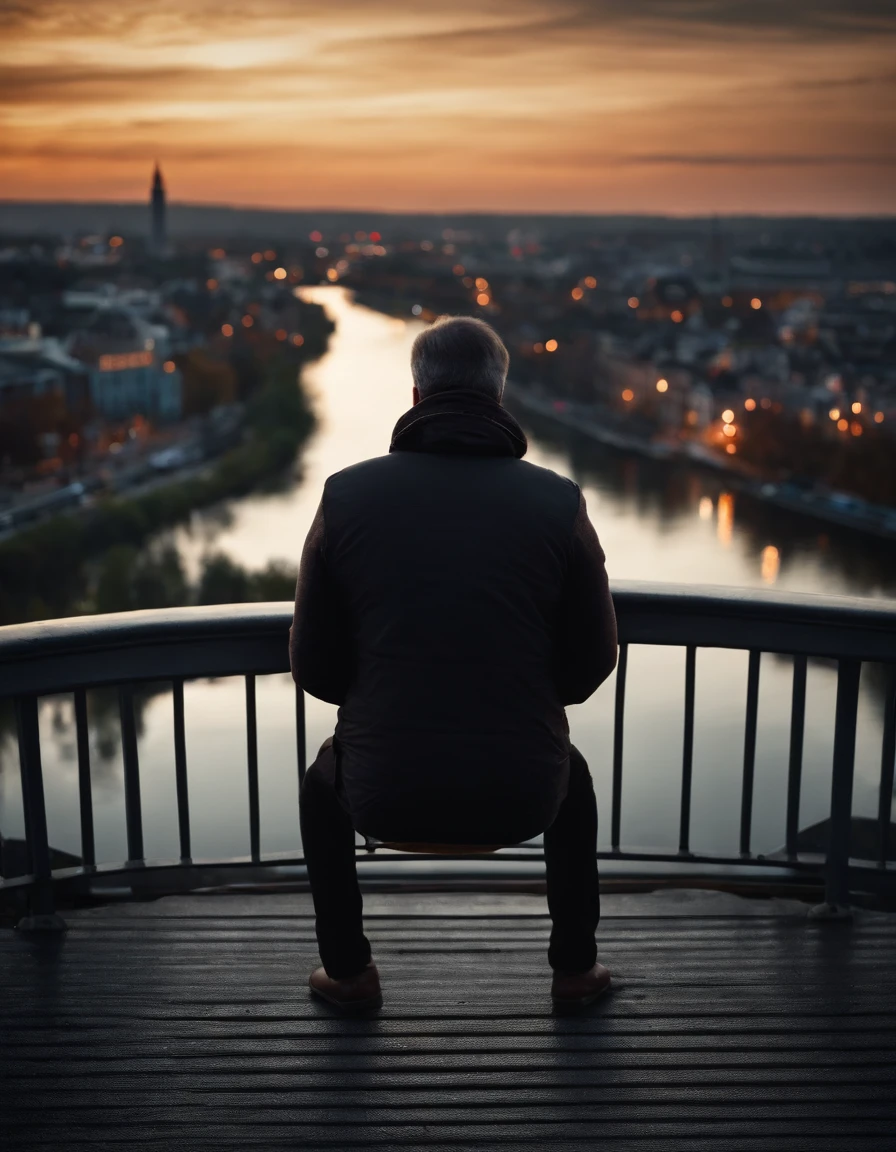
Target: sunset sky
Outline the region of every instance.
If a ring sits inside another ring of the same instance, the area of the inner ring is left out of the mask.
[[[144,5],[131,0],[0,0],[0,198],[13,199],[134,200],[146,197],[153,160],[161,161],[172,200],[280,207],[364,207],[397,210],[887,213],[896,212],[896,0],[465,0],[400,3],[395,0],[154,0]]]

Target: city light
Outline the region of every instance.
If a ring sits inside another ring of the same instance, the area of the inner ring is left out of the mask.
[[[267,261],[272,261],[276,259],[276,253],[273,249],[269,249],[264,252],[264,259]]]
[[[276,330],[275,335],[276,339],[280,341],[286,341],[288,334],[286,330],[281,328],[281,329]]]
[[[335,268],[331,268],[327,270],[327,279],[331,282],[335,282],[338,278],[338,273]]]
[[[254,252],[251,256],[251,262],[254,264],[258,264],[262,262],[263,258],[263,254],[260,252]]]
[[[584,290],[580,287],[576,286],[571,291],[571,298],[578,301],[582,299],[584,295]]]
[[[837,425],[838,429],[842,432],[848,431],[849,424],[848,420],[844,418],[838,419]]]
[[[170,374],[175,372],[176,368],[175,362],[171,360],[166,360],[163,365],[163,368],[166,373]]]
[[[671,318],[673,322],[678,323],[683,323],[684,317],[683,313],[679,310],[674,310],[671,314]]]
[[[538,342],[533,345],[533,351],[537,354],[544,352],[544,343]]]
[[[762,308],[762,303],[761,298],[755,297],[751,299],[751,308],[754,310],[758,310]]]
[[[368,237],[366,232],[360,230],[355,232],[355,240],[359,242],[366,241]]]
[[[584,280],[585,287],[589,289],[593,289],[597,287],[598,282],[596,278],[592,276],[587,276]]]
[[[117,248],[122,246],[124,242],[123,237],[115,235],[109,238],[108,244],[110,248]]]
[[[558,347],[558,341],[555,339],[550,339],[545,342],[545,350],[550,353],[556,351]]]
[[[382,238],[381,234],[377,231],[372,231],[369,235],[370,241],[375,244],[379,244]]]
[[[289,274],[285,268],[274,268],[274,280],[285,280]]]
[[[727,423],[723,425],[722,431],[724,435],[730,438],[735,436],[737,432],[736,426],[731,423]]]
[[[622,399],[626,402],[631,402],[634,398],[634,393],[632,389],[627,388],[622,391]]]
[[[480,291],[484,291],[488,289],[489,285],[488,281],[482,277],[477,277],[475,280],[475,284],[476,288]]]
[[[721,418],[724,423],[729,424],[734,421],[734,413],[732,409],[727,409],[722,413]]]
[[[839,408],[832,408],[829,412],[829,417],[832,421],[836,422],[840,419],[841,415]]]
[[[722,303],[724,307],[732,307],[733,303],[733,299],[731,296],[727,295],[722,298]]]
[[[241,322],[244,327],[249,328],[253,326],[254,322],[254,318],[250,315],[247,314],[242,317]]]
[[[296,333],[291,336],[291,342],[296,346],[302,346],[304,343],[304,338],[302,334]]]
[[[874,421],[879,424],[884,421],[884,415],[883,411],[877,411],[874,415]]]
[[[636,310],[639,306],[640,302],[638,297],[632,295],[627,302],[629,307]]]
[[[490,301],[489,295],[485,292],[479,292],[476,297],[476,302],[481,306],[487,305]]]
[[[856,401],[851,405],[851,409],[853,414],[858,414],[862,412],[862,406],[861,402]]]
[[[216,260],[220,260],[226,258],[226,253],[225,249],[221,248],[215,248],[209,251],[209,257]]]
[[[453,267],[452,271],[454,275],[461,277],[465,274],[465,266],[461,264],[457,264]]]
[[[772,407],[772,401],[767,397],[763,397],[760,402],[761,409],[767,410]]]
[[[752,398],[747,398],[744,403],[744,406],[747,411],[754,411],[756,407],[756,401]]]
[[[700,499],[698,506],[698,515],[701,520],[711,520],[713,513],[713,502],[710,497],[704,496]]]
[[[218,287],[218,281],[213,278],[209,278],[206,282],[206,288],[210,291],[215,291]]]
[[[724,547],[730,544],[733,535],[734,515],[734,498],[732,494],[724,492],[719,495],[717,505],[717,538]],[[734,444],[728,444],[728,449],[734,448]]]
[[[860,422],[854,421],[850,427],[851,434],[855,437],[860,437],[863,433],[863,428]]]
[[[309,234],[309,238],[312,242],[316,244],[322,242],[323,237],[320,231],[314,230]]]
[[[222,325],[221,332],[226,337],[232,337],[234,333],[233,325],[226,323]]]
[[[726,452],[731,455],[735,454],[737,450],[736,446],[733,442],[729,442],[726,446]]]
[[[664,377],[656,381],[656,390],[661,393],[664,393],[668,391],[669,386],[668,382]]]
[[[323,259],[329,255],[329,249],[323,246],[316,248],[315,253],[316,257]]]

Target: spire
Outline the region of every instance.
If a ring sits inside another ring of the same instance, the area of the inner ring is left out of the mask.
[[[153,191],[164,191],[164,187],[159,162],[155,161],[152,187]]]

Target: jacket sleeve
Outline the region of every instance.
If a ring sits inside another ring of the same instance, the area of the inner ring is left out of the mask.
[[[589,520],[583,494],[579,491],[579,505],[571,536],[568,570],[561,604],[557,653],[557,679],[563,706],[584,702],[610,674],[617,664],[617,630],[615,613],[605,566],[605,556],[593,526]]]
[[[289,639],[290,664],[294,681],[312,696],[333,704],[342,705],[351,680],[354,662],[347,608],[340,590],[327,563],[326,552],[326,528],[322,498],[305,542],[298,575],[294,616]]]

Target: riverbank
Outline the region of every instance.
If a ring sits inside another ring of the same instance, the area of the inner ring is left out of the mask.
[[[843,494],[826,494],[792,483],[771,483],[753,478],[729,466],[727,462],[699,444],[687,441],[676,443],[649,440],[620,430],[611,414],[606,422],[602,422],[602,414],[595,406],[555,400],[508,381],[506,395],[510,407],[516,406],[578,433],[600,444],[656,460],[683,463],[724,475],[726,486],[768,504],[829,524],[834,524],[892,541],[896,539],[896,510],[871,504]]]
[[[87,565],[104,554],[112,556],[117,586],[127,577],[134,589],[154,590],[154,603],[128,601],[128,607],[164,607],[157,599],[165,583],[153,578],[154,566],[141,561],[137,549],[161,530],[188,521],[193,511],[272,485],[292,464],[316,422],[295,364],[285,359],[268,363],[263,385],[247,402],[241,442],[200,472],[185,478],[173,475],[169,484],[158,483],[136,495],[107,497],[80,511],[53,517],[0,543],[0,625],[68,615],[74,612],[112,610],[118,596],[101,595],[105,574],[101,565],[92,572]],[[171,584],[176,604],[183,585],[175,579]],[[252,587],[244,572],[242,581],[232,578],[230,585]]]

